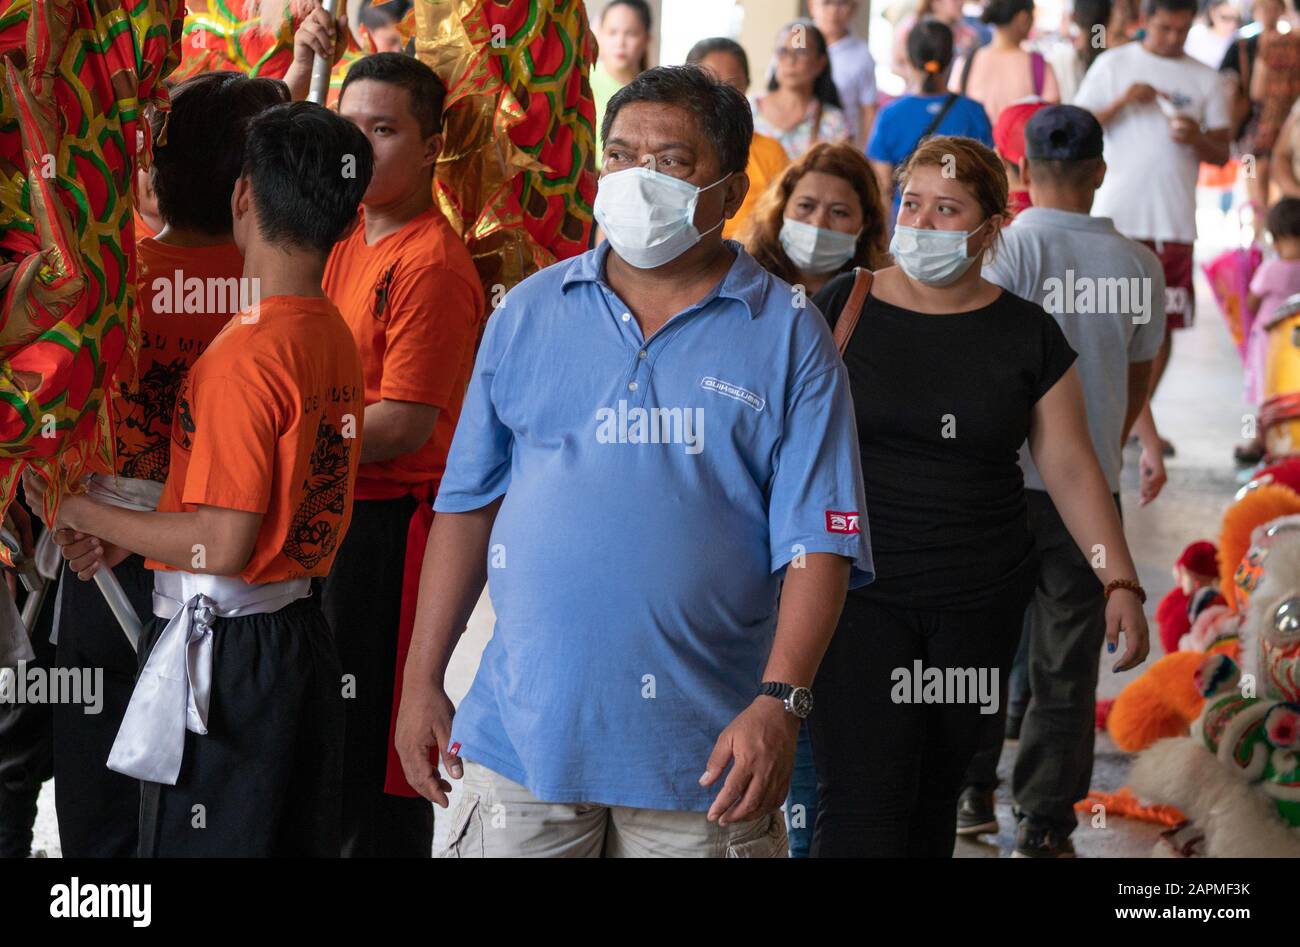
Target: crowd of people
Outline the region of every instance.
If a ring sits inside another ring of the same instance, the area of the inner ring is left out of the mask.
[[[67,563],[55,611],[56,668],[105,670],[104,713],[55,710],[52,763],[64,855],[429,856],[436,810],[460,784],[442,855],[950,857],[956,836],[997,830],[994,795],[1004,734],[1015,734],[1016,855],[1065,857],[1092,771],[1095,696],[1103,647],[1123,672],[1148,656],[1145,598],[1120,520],[1123,444],[1138,439],[1141,503],[1159,495],[1167,452],[1149,405],[1179,329],[1192,325],[1197,175],[1249,153],[1259,174],[1250,185],[1275,250],[1250,287],[1253,305],[1269,308],[1300,290],[1297,43],[1282,0],[1255,0],[1250,34],[1228,0],[1198,11],[1196,0],[1078,1],[1068,57],[1036,47],[1033,0],[988,0],[974,16],[957,0],[926,0],[896,28],[893,66],[907,91],[886,102],[867,43],[852,30],[858,0],[810,0],[811,19],[786,24],[760,77],[734,39],[701,38],[683,64],[646,68],[654,24],[645,0],[610,0],[593,22],[601,55],[591,72],[599,173],[593,248],[531,275],[489,308],[470,254],[432,197],[447,91],[432,69],[401,51],[374,52],[350,67],[335,111],[305,103],[313,57],[341,54],[341,27],[319,9],[302,22],[284,81],[213,72],[180,82],[153,121],[154,164],[139,180],[141,360],[116,412],[117,469],[60,498],[52,535]],[[469,692],[457,707],[447,694],[447,664],[486,586],[497,620]],[[171,275],[251,283],[258,303],[176,314]],[[91,578],[110,568],[146,626],[137,657]],[[27,854],[36,795],[0,793],[4,854]],[[25,500],[40,509],[46,485],[28,476]]]

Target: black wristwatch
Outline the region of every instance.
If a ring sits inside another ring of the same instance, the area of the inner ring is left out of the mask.
[[[810,714],[813,707],[813,696],[811,690],[807,688],[786,683],[774,682],[763,682],[760,686],[759,695],[773,697],[782,701],[786,711],[801,720],[806,719]]]

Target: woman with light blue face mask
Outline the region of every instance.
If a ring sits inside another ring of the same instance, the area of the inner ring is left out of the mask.
[[[858,266],[876,268],[887,264],[885,214],[880,194],[864,155],[848,143],[820,143],[787,168],[759,200],[741,236],[747,250],[767,271],[812,295],[833,278]]]
[[[1058,323],[1039,306],[1004,291],[981,276],[983,255],[997,250],[999,229],[1007,221],[1007,179],[996,153],[971,138],[933,137],[922,143],[899,173],[901,205],[890,249],[896,265],[876,272],[861,308],[845,312],[856,278],[848,273],[830,282],[812,301],[833,325],[853,326],[842,346],[855,408],[877,576],[872,585],[849,592],[835,635],[813,686],[819,697],[809,722],[820,790],[813,856],[950,857],[954,847],[957,803],[967,765],[1004,701],[1007,676],[1039,576],[1019,460],[1022,444],[1028,447],[1053,503],[1079,552],[1081,568],[1095,571],[1111,651],[1124,644],[1116,670],[1131,668],[1145,659],[1148,635],[1141,593],[1114,502],[1092,447],[1074,355]],[[934,668],[941,682],[962,675],[972,686],[962,694],[928,692]]]

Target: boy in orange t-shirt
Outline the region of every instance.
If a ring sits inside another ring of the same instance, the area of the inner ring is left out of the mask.
[[[443,85],[430,68],[412,57],[380,52],[353,64],[340,91],[339,112],[367,135],[375,152],[375,174],[364,198],[360,225],[332,249],[322,285],[346,320],[360,352],[365,378],[365,430],[352,527],[322,588],[322,607],[335,633],[344,672],[355,679],[355,694],[347,703],[347,737],[344,757],[343,856],[430,857],[432,847],[433,807],[407,787],[390,749],[395,689],[409,636],[414,586],[403,614],[404,577],[417,580],[437,489],[472,368],[484,310],[484,293],[467,248],[433,201],[432,174],[442,143]]]
[[[229,72],[197,75],[172,89],[170,112],[150,115],[154,152],[148,187],[163,221],[158,233],[139,239],[137,313],[141,327],[141,345],[135,370],[114,394],[115,469],[92,476],[88,491],[99,499],[136,509],[154,510],[167,475],[173,408],[180,385],[191,366],[252,290],[242,276],[245,261],[233,241],[230,199],[242,162],[245,123],[260,111],[287,100],[287,89],[279,82]],[[77,673],[103,668],[103,708],[99,714],[85,714],[83,706],[65,703],[54,705],[54,765],[56,808],[63,854],[69,857],[132,857],[138,847],[139,783],[104,766],[130,699],[137,670],[137,655],[95,584],[73,581],[72,569],[65,567],[56,630],[56,667]],[[154,578],[141,556],[114,548],[104,556],[142,623],[151,616]],[[74,555],[88,551],[85,537],[75,544]]]
[[[242,171],[231,199],[234,240],[245,258],[243,276],[260,288],[259,300],[230,320],[191,369],[178,396],[171,432],[171,463],[157,512],[122,509],[85,496],[62,496],[57,525],[145,555],[155,572],[154,617],[141,640],[142,670],[108,759],[109,768],[141,779],[140,856],[334,856],[338,852],[343,716],[339,663],[331,632],[311,591],[311,579],[326,576],[348,525],[360,453],[363,383],[360,360],[346,325],[319,287],[327,252],[352,222],[372,172],[371,146],[356,127],[319,106],[296,103],[267,109],[248,124]],[[41,486],[29,475],[26,487],[39,494]]]

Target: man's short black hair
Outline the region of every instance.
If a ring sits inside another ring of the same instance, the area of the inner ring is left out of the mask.
[[[288,88],[279,79],[251,78],[240,72],[224,71],[193,76],[170,89],[171,110],[151,110],[149,117],[151,136],[154,143],[152,182],[163,221],[171,226],[216,235],[228,233],[232,226],[230,198],[243,163],[244,140],[249,119],[270,107],[290,101]]]
[[[1285,197],[1281,199],[1269,209],[1267,217],[1267,227],[1274,239],[1292,237],[1300,237],[1300,198]]]
[[[340,103],[350,84],[357,81],[370,80],[400,86],[408,92],[410,110],[419,123],[421,135],[426,138],[441,131],[446,88],[442,81],[432,69],[416,58],[398,52],[382,52],[365,56],[350,67],[340,90]]]
[[[269,242],[286,243],[327,254],[355,216],[373,174],[373,153],[366,135],[355,125],[327,108],[304,102],[276,106],[258,115],[250,124],[245,148],[243,175],[250,180],[262,237]]]
[[[1149,17],[1159,11],[1174,12],[1188,12],[1195,16],[1199,11],[1199,0],[1143,0],[1142,11],[1144,16]]]
[[[1074,160],[1031,159],[1027,162],[1033,179],[1075,189],[1081,189],[1093,179],[1103,163],[1103,158],[1093,158]]]
[[[624,106],[644,102],[661,103],[680,107],[696,118],[704,134],[713,145],[723,174],[742,173],[747,165],[750,143],[753,136],[753,119],[748,101],[732,87],[721,82],[697,65],[655,67],[643,72],[621,89],[608,101],[601,130],[601,139],[608,142],[615,119]]]

